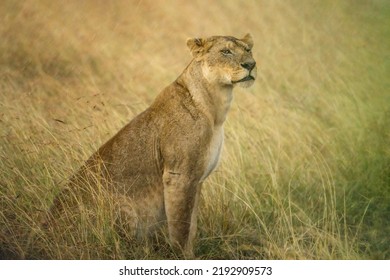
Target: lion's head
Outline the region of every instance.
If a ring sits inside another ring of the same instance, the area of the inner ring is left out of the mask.
[[[200,62],[202,66],[202,71],[205,78],[212,84],[217,83],[224,85],[240,85],[244,87],[248,87],[252,85],[256,77],[257,72],[256,63],[252,55],[253,40],[250,34],[248,34],[241,39],[229,36],[215,36],[204,39],[202,38],[187,39],[187,45],[190,49],[195,60]]]

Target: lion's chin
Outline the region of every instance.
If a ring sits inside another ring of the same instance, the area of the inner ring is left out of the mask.
[[[253,79],[245,81],[238,83],[239,86],[243,88],[247,88],[253,85],[255,80],[253,77]]]

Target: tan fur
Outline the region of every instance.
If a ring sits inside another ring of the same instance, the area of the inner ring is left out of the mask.
[[[152,105],[136,117],[98,150],[72,179],[72,187],[79,187],[81,181],[99,181],[98,177],[108,183],[108,189],[116,194],[121,214],[137,232],[143,235],[154,229],[155,225],[167,220],[170,241],[185,252],[186,256],[191,256],[196,230],[197,210],[202,183],[217,165],[223,142],[223,125],[232,100],[232,90],[235,85],[250,86],[256,77],[256,67],[251,52],[253,44],[250,34],[240,40],[233,37],[217,36],[204,39],[188,39],[187,44],[194,58],[180,76],[159,94]],[[90,179],[90,171],[95,178]]]

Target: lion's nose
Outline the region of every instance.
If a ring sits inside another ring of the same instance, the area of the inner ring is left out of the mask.
[[[255,67],[256,63],[255,61],[251,62],[246,62],[241,64],[242,67],[250,71]]]

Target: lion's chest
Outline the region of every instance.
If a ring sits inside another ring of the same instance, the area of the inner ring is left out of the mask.
[[[214,132],[207,151],[205,166],[205,170],[201,179],[201,181],[202,181],[207,178],[217,165],[218,164],[222,148],[223,143],[224,135],[223,127],[221,126],[214,129]]]

